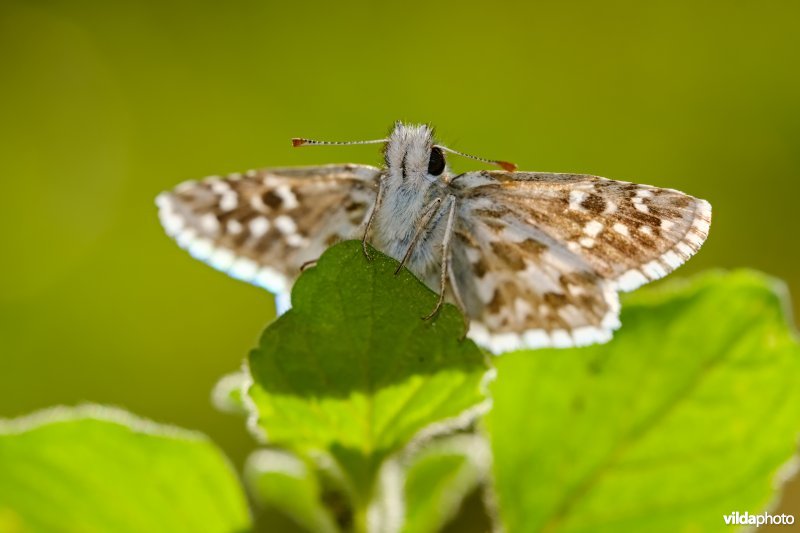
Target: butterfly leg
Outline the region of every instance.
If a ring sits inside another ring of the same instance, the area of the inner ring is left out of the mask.
[[[430,221],[437,211],[442,201],[442,197],[437,197],[426,207],[419,222],[415,233],[400,263],[393,274],[397,275],[399,273],[411,255],[418,241],[422,234],[427,228]]]
[[[372,258],[368,252],[367,243],[369,232],[375,216],[381,205],[383,200],[383,179],[380,179],[378,183],[378,190],[375,203],[367,219],[362,240],[362,248],[364,256],[371,262]]]
[[[318,261],[318,259],[314,259],[312,260],[306,261],[300,265],[300,272],[303,272],[308,268],[312,267],[316,265]]]
[[[453,276],[449,276],[451,290],[456,304],[462,315],[464,329],[460,340],[464,340],[468,334],[470,322],[465,306],[455,279]]]
[[[438,300],[434,309],[426,316],[422,320],[427,320],[436,315],[443,305],[448,275],[450,259],[450,242],[453,234],[456,205],[456,201],[454,196],[448,196],[448,203],[449,201],[447,220],[442,247],[443,247],[441,277],[441,282]]]

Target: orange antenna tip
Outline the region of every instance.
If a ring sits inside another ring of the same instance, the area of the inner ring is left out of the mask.
[[[293,138],[291,139],[292,145],[293,147],[297,147],[302,146],[306,144],[306,140],[301,138]]]
[[[515,172],[517,169],[519,167],[515,164],[510,162],[504,161],[496,161],[496,164],[505,170],[509,172]]]

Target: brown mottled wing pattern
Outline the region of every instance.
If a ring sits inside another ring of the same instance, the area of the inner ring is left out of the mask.
[[[674,190],[609,180],[589,175],[497,172],[466,173],[452,181],[460,196],[460,218],[453,255],[453,272],[458,291],[474,323],[473,338],[502,349],[519,346],[578,345],[607,340],[618,325],[617,290],[630,290],[669,273],[695,253],[707,237],[711,214],[710,204]]]
[[[262,286],[275,293],[286,293],[305,262],[316,259],[332,243],[357,236],[358,228],[375,202],[380,169],[361,165],[330,165],[325,166],[254,170],[241,174],[209,177],[200,181],[185,182],[170,192],[162,193],[157,200],[161,221],[168,234],[195,257],[232,276]]]

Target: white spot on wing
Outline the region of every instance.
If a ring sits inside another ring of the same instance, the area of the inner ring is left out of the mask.
[[[569,209],[574,210],[580,211],[584,210],[581,205],[587,194],[583,191],[577,190],[571,190],[569,197]]]
[[[566,330],[560,329],[559,330],[555,330],[550,333],[552,344],[553,347],[560,348],[565,348],[573,346],[572,338]]]
[[[513,333],[502,333],[492,335],[489,342],[492,349],[498,352],[502,352],[514,350],[519,347],[519,337]]]
[[[684,260],[687,259],[693,255],[693,251],[685,242],[681,242],[676,245],[675,250],[683,256]]]
[[[164,209],[171,208],[172,204],[172,194],[165,192],[160,194],[155,198],[155,203],[160,209]]]
[[[287,215],[281,215],[275,218],[274,223],[276,227],[282,234],[286,235],[290,235],[296,233],[297,229],[295,222]]]
[[[229,269],[235,260],[235,256],[229,250],[223,249],[218,249],[208,258],[208,264],[218,270],[225,272]]]
[[[593,238],[597,236],[603,229],[603,224],[596,220],[591,220],[584,226],[583,231],[587,236]]]
[[[612,229],[616,232],[626,237],[630,235],[628,227],[624,224],[618,222],[613,225]]]
[[[572,331],[572,336],[575,346],[585,346],[597,343],[604,343],[611,339],[612,335],[611,330],[605,329],[600,329],[593,327],[587,326],[577,328]]]
[[[210,240],[205,239],[195,239],[189,243],[188,252],[194,257],[199,260],[203,261],[207,259],[213,251],[212,245]]]
[[[681,259],[674,251],[668,251],[660,258],[672,269],[674,269],[681,265],[683,261]]]
[[[536,330],[531,330],[524,333],[522,337],[522,341],[523,345],[532,348],[551,346],[551,341],[549,335],[544,330],[538,329]]]
[[[525,317],[533,313],[533,309],[529,302],[522,298],[516,298],[514,301],[514,313],[519,316]]]
[[[583,286],[575,284],[568,284],[567,287],[568,292],[573,296],[580,296],[586,294],[585,288]]]
[[[226,226],[228,233],[235,235],[239,234],[243,231],[243,227],[241,223],[237,220],[233,219],[229,219],[226,223]]]
[[[281,198],[282,202],[282,208],[288,210],[295,209],[298,205],[297,197],[295,195],[290,189],[287,185],[282,185],[275,188],[275,193]]]
[[[635,289],[649,281],[638,269],[631,269],[622,274],[616,281],[619,290],[626,291],[630,291]]]
[[[308,245],[308,240],[297,233],[294,233],[286,236],[286,241],[288,245],[292,247],[297,248],[303,247]]]
[[[196,230],[188,228],[179,233],[175,238],[178,245],[182,248],[186,249],[190,244],[196,237]]]
[[[202,216],[199,222],[200,226],[202,230],[208,233],[216,233],[219,229],[220,225],[218,220],[216,216],[210,213],[209,213]]]
[[[233,190],[229,190],[224,192],[220,198],[219,205],[223,211],[228,212],[234,210],[238,205],[238,196]]]
[[[659,279],[667,274],[666,270],[664,268],[657,260],[654,260],[649,262],[642,265],[641,269],[644,274],[652,280]]]
[[[245,258],[239,258],[233,263],[227,273],[234,278],[249,282],[253,280],[258,270],[258,265],[252,260]]]
[[[216,180],[210,181],[212,191],[216,193],[221,195],[226,193],[230,191],[230,185],[226,182],[214,179]]]
[[[252,219],[249,223],[249,228],[250,232],[254,238],[259,238],[266,234],[270,227],[269,220],[265,217],[261,216]]]
[[[178,233],[184,226],[184,220],[170,209],[162,208],[159,214],[159,216],[161,223],[168,235],[172,236]]]

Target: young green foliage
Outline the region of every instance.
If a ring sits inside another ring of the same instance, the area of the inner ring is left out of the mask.
[[[737,511],[762,512],[774,498],[780,470],[794,455],[800,423],[800,349],[786,318],[783,288],[770,278],[748,271],[700,276],[688,284],[678,283],[635,293],[624,301],[621,329],[610,344],[570,350],[546,350],[509,354],[497,359],[498,378],[491,388],[495,403],[485,425],[493,447],[496,498],[505,530],[517,532],[726,531],[723,515]]]
[[[435,533],[442,530],[443,526],[456,515],[465,497],[483,481],[490,463],[488,445],[481,436],[473,434],[458,434],[437,439],[411,457],[405,466],[404,501],[405,511],[403,525],[401,529],[402,533]]]
[[[250,526],[250,518],[245,495],[232,468],[217,447],[201,434],[142,420],[120,410],[90,405],[77,408],[55,408],[18,419],[0,421],[0,531],[163,532],[190,531],[227,532],[246,531]]]
[[[247,415],[247,408],[244,402],[245,389],[249,386],[249,374],[242,370],[223,375],[215,385],[212,391],[211,400],[215,408],[222,412],[237,415]]]
[[[251,454],[245,467],[245,479],[256,503],[260,504],[265,503],[278,509],[308,531],[318,533],[335,533],[339,531],[334,519],[322,503],[322,493],[318,478],[314,470],[302,460],[290,452],[272,449],[262,449]]]
[[[254,382],[249,391],[251,414],[269,442],[304,454],[321,452],[333,458],[344,473],[346,488],[356,507],[365,512],[382,461],[422,435],[444,432],[465,425],[488,408],[484,385],[490,370],[483,354],[470,340],[463,340],[463,320],[455,308],[447,304],[433,320],[421,320],[435,305],[436,296],[405,269],[395,276],[396,262],[372,249],[372,261],[365,259],[359,242],[351,241],[332,247],[296,281],[292,294],[293,308],[265,330],[258,347],[250,353],[249,364]]]

